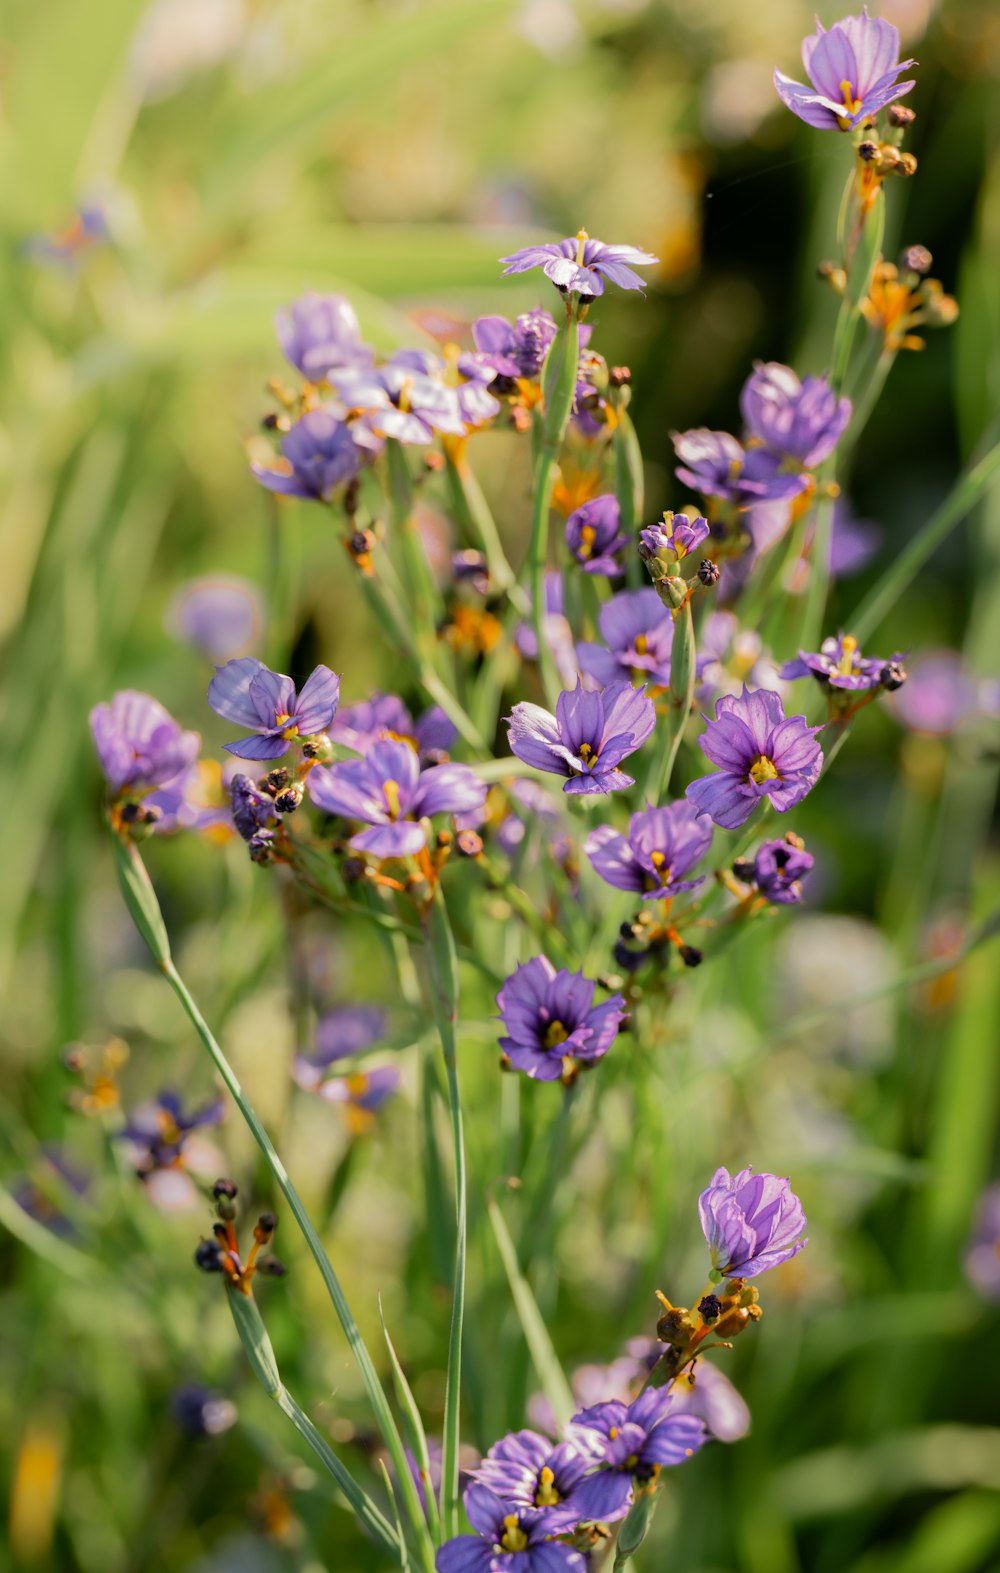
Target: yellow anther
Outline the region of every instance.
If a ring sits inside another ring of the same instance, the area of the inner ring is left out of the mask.
[[[578,556],[585,559],[590,557],[596,535],[596,531],[593,526],[583,525],[580,532],[580,543],[578,547]]]
[[[500,1544],[503,1549],[509,1552],[519,1552],[525,1550],[528,1545],[528,1536],[520,1527],[517,1515],[507,1515],[503,1520],[504,1531],[500,1539]]]
[[[369,1077],[362,1073],[355,1073],[346,1078],[347,1089],[352,1100],[360,1099],[369,1089]]]
[[[666,856],[663,852],[654,850],[650,854],[650,859],[655,869],[660,870],[666,862]]]
[[[852,84],[847,80],[840,82],[840,88],[842,95],[842,106],[848,116],[852,116],[860,110],[862,99],[854,97]]]
[[[842,654],[838,666],[841,673],[845,675],[850,675],[854,668],[854,657],[858,649],[858,640],[852,636],[844,636],[842,640]]]
[[[274,723],[276,727],[281,727],[290,721],[291,718],[290,713],[284,712],[279,712],[275,714],[275,719]]]
[[[587,743],[581,743],[579,750],[579,757],[588,766],[595,762],[598,756],[597,752]]]
[[[756,785],[761,785],[770,780],[779,779],[779,772],[772,760],[763,755],[759,755],[750,766],[749,777]]]
[[[613,1442],[617,1439],[618,1431],[618,1427],[612,1426],[609,1430],[609,1440]]]
[[[583,263],[585,246],[589,238],[588,232],[584,229],[580,229],[577,233],[576,237],[577,245],[577,254],[576,261],[578,267],[582,267]]]
[[[554,1472],[546,1465],[540,1472],[538,1485],[534,1498],[536,1506],[545,1506],[556,1505],[562,1500],[561,1495],[554,1485]]]
[[[634,648],[637,655],[644,656],[648,653],[648,637],[642,633],[636,636],[634,644]]]
[[[562,1022],[558,1020],[551,1021],[547,1028],[544,1040],[544,1047],[549,1050],[556,1048],[568,1040],[570,1035]]]
[[[394,779],[387,779],[383,785],[383,793],[390,817],[394,820],[398,818],[401,810],[399,785]]]

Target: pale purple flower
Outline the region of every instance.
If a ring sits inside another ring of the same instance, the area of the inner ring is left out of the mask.
[[[533,380],[538,379],[547,351],[557,331],[553,317],[540,307],[519,316],[513,324],[500,316],[485,316],[472,324],[472,335],[477,351],[459,357],[458,368],[464,374],[487,375],[492,393],[507,393],[512,391],[518,378]]]
[[[754,1174],[750,1166],[732,1177],[727,1169],[721,1166],[699,1198],[699,1213],[703,1231],[710,1250],[713,1272],[722,1277],[752,1278],[794,1257],[804,1246],[805,1216],[799,1199],[791,1190],[790,1181],[767,1173]]]
[[[847,500],[842,494],[834,503],[830,544],[830,573],[835,578],[851,577],[861,571],[877,553],[884,534],[878,524],[856,517]]]
[[[203,1438],[222,1434],[236,1423],[238,1416],[236,1405],[226,1397],[200,1384],[183,1384],[173,1390],[170,1400],[170,1412],[176,1424],[187,1437]]]
[[[404,444],[429,445],[440,434],[465,436],[470,429],[484,424],[500,412],[499,402],[489,393],[485,377],[454,386],[443,382],[443,362],[428,351],[400,351],[383,366],[370,370],[337,372],[330,377],[338,395],[352,416],[351,430],[371,433],[376,439],[391,438]]]
[[[249,581],[234,575],[220,574],[191,580],[181,586],[171,601],[167,615],[167,627],[175,637],[197,649],[214,664],[219,664],[246,651],[258,641],[263,622],[263,605],[259,590]]]
[[[371,365],[374,352],[362,341],[360,326],[355,310],[345,297],[334,294],[319,295],[310,291],[276,313],[275,324],[278,339],[286,358],[306,377],[314,381],[324,378],[333,367]]]
[[[683,878],[709,850],[713,834],[712,822],[691,803],[680,800],[658,808],[650,807],[631,816],[627,837],[607,825],[596,827],[586,838],[583,849],[599,875],[606,883],[620,889],[640,893],[649,899],[667,898],[695,888],[703,882],[703,877],[692,879]]]
[[[436,1573],[586,1573],[588,1559],[568,1545],[549,1536],[563,1532],[565,1526],[553,1510],[517,1508],[503,1501],[485,1486],[473,1483],[464,1494],[465,1511],[477,1534],[456,1536],[445,1542],[436,1553]]]
[[[579,687],[559,694],[554,715],[529,702],[515,705],[509,718],[508,740],[513,754],[536,769],[568,777],[563,790],[571,794],[591,794],[623,789],[634,784],[633,779],[616,767],[648,738],[655,724],[655,709],[642,688],[635,689],[627,682],[617,682],[596,693]]]
[[[681,1373],[674,1381],[671,1390],[674,1412],[695,1415],[704,1422],[713,1438],[724,1443],[733,1443],[747,1435],[752,1424],[748,1406],[724,1372],[705,1359],[698,1361],[694,1367]]]
[[[784,812],[802,800],[817,782],[824,757],[814,735],[821,728],[808,726],[803,716],[786,717],[780,696],[764,689],[751,693],[745,685],[741,697],[724,696],[717,701],[715,715],[698,744],[712,763],[720,767],[717,773],[695,780],[687,789],[687,796],[722,828],[733,829],[743,824],[760,801],[767,797],[778,812]]]
[[[443,763],[457,736],[457,730],[438,705],[431,707],[415,719],[403,701],[394,694],[376,692],[367,700],[340,708],[328,731],[331,740],[363,755],[373,742],[390,737],[413,744],[423,765]]]
[[[644,290],[644,280],[632,270],[637,266],[647,266],[659,262],[655,256],[628,245],[608,245],[582,234],[557,242],[524,248],[503,259],[505,275],[518,274],[539,266],[561,292],[597,297],[604,292],[604,279],[626,290]]]
[[[934,736],[947,736],[980,708],[978,685],[967,671],[957,651],[937,650],[921,654],[909,669],[909,682],[894,698],[891,707],[898,720],[909,730]]]
[[[782,456],[762,447],[746,448],[728,433],[698,428],[686,432],[671,434],[679,464],[675,472],[679,479],[704,496],[717,496],[745,508],[766,501],[786,501],[798,495],[809,483],[808,476],[783,470]]]
[[[683,558],[703,544],[710,534],[710,528],[706,519],[702,516],[691,519],[685,514],[665,516],[664,522],[642,529],[640,533],[639,556],[647,563],[658,561],[679,563]]]
[[[707,705],[724,693],[739,695],[746,681],[756,688],[767,688],[783,694],[784,686],[777,674],[777,668],[764,648],[760,634],[754,629],[741,629],[737,617],[731,611],[713,611],[705,620],[698,639],[698,697],[700,702]]]
[[[309,795],[320,810],[373,827],[353,835],[350,844],[354,849],[383,858],[413,856],[427,844],[426,827],[420,822],[439,813],[466,814],[483,806],[488,788],[466,766],[450,763],[422,770],[416,753],[407,743],[386,739],[372,744],[364,758],[312,769],[308,779]]]
[[[110,702],[97,705],[89,712],[90,729],[103,773],[110,787],[118,793],[127,787],[140,791],[164,786],[192,766],[198,755],[201,740],[198,732],[184,731],[158,701],[140,691],[124,690],[115,694]]]
[[[154,1204],[163,1211],[183,1211],[198,1204],[199,1194],[189,1175],[196,1174],[205,1178],[220,1171],[222,1156],[217,1147],[196,1135],[198,1131],[219,1125],[225,1117],[225,1102],[218,1097],[193,1112],[186,1113],[180,1098],[174,1091],[165,1090],[150,1102],[135,1109],[117,1136],[126,1143],[130,1160]]]
[[[564,589],[562,575],[557,569],[546,572],[544,584],[545,602],[544,635],[551,651],[561,681],[567,688],[575,684],[578,676],[576,653],[571,626],[564,614]],[[519,624],[515,633],[515,645],[525,659],[536,661],[538,653],[536,636],[532,622],[526,621]]]
[[[1000,1301],[1000,1181],[987,1188],[978,1201],[973,1232],[964,1256],[964,1269],[969,1282],[985,1298],[992,1301]]]
[[[573,1418],[567,1430],[567,1440],[584,1449],[600,1445],[600,1469],[580,1488],[579,1497],[586,1500],[589,1518],[606,1519],[631,1500],[633,1479],[642,1484],[654,1478],[660,1468],[681,1465],[700,1449],[709,1436],[704,1421],[676,1405],[670,1389],[650,1387],[630,1404],[615,1399],[582,1409]]]
[[[613,494],[603,494],[583,504],[572,512],[566,520],[565,537],[568,550],[586,572],[611,578],[621,575],[622,569],[615,556],[627,543],[628,537],[620,531],[620,511],[617,499]]]
[[[784,104],[809,125],[820,129],[848,131],[859,125],[912,90],[914,81],[897,82],[900,72],[917,63],[912,59],[899,62],[899,34],[897,28],[883,19],[869,17],[866,6],[860,15],[843,18],[828,31],[817,22],[817,30],[803,41],[802,58],[811,87],[797,82],[775,70],[774,85]]]
[[[381,445],[380,438],[358,422],[347,424],[335,409],[322,407],[307,412],[297,420],[282,441],[282,460],[268,466],[252,461],[251,470],[255,477],[266,489],[283,495],[326,501],[338,486],[354,478]]]
[[[331,1066],[347,1058],[363,1053],[384,1038],[388,1024],[387,1013],[378,1007],[369,1005],[350,1005],[336,1007],[325,1013],[316,1025],[314,1052],[296,1054],[293,1067],[294,1080],[307,1091],[319,1091],[328,1097],[324,1090],[325,1073]],[[336,1095],[332,1101],[343,1101]]]
[[[841,634],[836,637],[829,637],[822,642],[819,652],[812,653],[800,651],[798,657],[784,664],[779,675],[785,682],[811,675],[829,688],[852,692],[866,692],[885,686],[895,691],[906,681],[906,674],[901,665],[901,657],[898,653],[889,658],[864,657],[855,638]]]
[[[623,1516],[627,1509],[627,1500],[618,1501],[609,1512],[594,1513],[594,1486],[588,1486],[588,1476],[600,1454],[600,1446],[587,1434],[584,1447],[566,1441],[555,1443],[531,1429],[507,1434],[495,1444],[471,1476],[475,1481],[489,1489],[504,1502],[518,1508],[551,1510],[551,1523],[561,1523],[568,1529],[583,1521],[599,1518],[605,1521]]]
[[[292,741],[325,732],[337,712],[340,678],[324,665],[317,665],[299,695],[290,677],[272,671],[256,658],[245,657],[230,661],[218,669],[209,686],[208,698],[211,708],[224,719],[253,730],[256,735],[223,745],[227,751],[244,759],[261,760],[278,758],[287,753]]]
[[[774,904],[799,904],[802,899],[801,880],[807,876],[814,866],[814,857],[800,845],[783,838],[765,842],[757,851],[751,869],[751,880],[761,895]]]
[[[619,592],[601,607],[598,617],[598,626],[606,645],[584,641],[577,645],[578,661],[584,672],[601,684],[615,683],[625,677],[666,687],[670,680],[670,658],[673,636],[673,618],[653,587]]]
[[[740,407],[748,433],[776,453],[810,470],[828,457],[848,424],[852,407],[849,398],[839,399],[825,379],[813,377],[801,381],[791,368],[774,362],[757,364],[741,392]]]
[[[507,1035],[500,1039],[500,1046],[512,1064],[534,1080],[557,1081],[571,1068],[594,1063],[609,1051],[625,1014],[623,996],[614,995],[600,1005],[594,1005],[595,983],[582,974],[554,968],[546,956],[541,955],[522,965],[506,980],[496,999]]]

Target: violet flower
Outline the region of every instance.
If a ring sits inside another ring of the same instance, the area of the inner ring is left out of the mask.
[[[584,1408],[574,1416],[567,1431],[567,1439],[584,1448],[600,1445],[600,1469],[582,1485],[580,1492],[590,1518],[603,1521],[613,1516],[631,1500],[633,1480],[645,1484],[656,1477],[660,1468],[680,1465],[700,1449],[709,1435],[702,1419],[677,1407],[668,1388],[649,1388],[630,1404],[617,1399]]]
[[[187,1210],[197,1204],[200,1195],[189,1176],[194,1173],[204,1177],[218,1173],[222,1162],[221,1155],[214,1145],[201,1141],[195,1132],[219,1125],[225,1117],[225,1100],[218,1098],[187,1114],[177,1093],[165,1089],[152,1101],[137,1108],[117,1135],[127,1144],[130,1160],[154,1204],[163,1211]]]
[[[799,904],[802,900],[801,882],[814,867],[814,858],[801,845],[783,838],[766,842],[758,849],[751,870],[752,881],[761,895],[774,904]]]
[[[745,684],[739,698],[726,695],[717,701],[714,717],[698,744],[711,762],[719,766],[718,773],[698,779],[688,786],[686,795],[721,828],[735,829],[746,821],[758,803],[767,797],[778,812],[784,812],[802,800],[817,782],[824,757],[814,735],[821,728],[809,726],[802,716],[786,718],[780,696],[768,690],[749,691]]]
[[[429,352],[401,351],[382,367],[368,371],[336,373],[333,382],[337,393],[353,416],[351,431],[367,431],[377,440],[391,438],[408,445],[428,445],[440,434],[464,437],[470,428],[483,425],[500,412],[500,403],[489,393],[485,376],[457,386],[442,381],[443,363]]]
[[[333,409],[319,408],[307,412],[296,421],[282,441],[282,459],[269,466],[252,461],[251,470],[256,479],[268,490],[284,495],[326,501],[338,486],[354,478],[381,445],[381,438],[358,421],[348,425]]]
[[[679,563],[685,557],[700,546],[710,536],[710,526],[704,517],[690,518],[684,514],[664,516],[664,522],[640,530],[639,556],[647,563],[655,561]]]
[[[564,1529],[561,1519],[550,1510],[517,1508],[503,1501],[484,1485],[472,1484],[464,1494],[465,1511],[477,1534],[453,1537],[438,1549],[435,1563],[436,1573],[587,1573],[587,1558],[567,1544],[549,1537]]]
[[[896,696],[892,709],[898,721],[909,730],[934,736],[947,736],[976,713],[991,713],[989,704],[984,705],[982,688],[967,670],[958,652],[942,649],[923,653],[913,665],[906,687]]]
[[[899,62],[899,34],[897,28],[883,19],[869,17],[866,6],[860,15],[845,17],[827,31],[817,22],[817,30],[803,41],[802,58],[811,86],[798,83],[776,70],[773,79],[780,98],[792,112],[814,128],[849,131],[911,91],[915,81],[897,82],[900,72],[917,63],[912,59]]]
[[[792,1258],[808,1243],[802,1236],[807,1222],[800,1202],[790,1187],[790,1181],[765,1172],[754,1176],[750,1166],[732,1177],[727,1169],[721,1166],[699,1198],[700,1221],[711,1255],[713,1276],[751,1278]]]
[[[323,1080],[323,1073],[332,1065],[344,1059],[364,1052],[382,1039],[387,1029],[388,1019],[385,1011],[375,1006],[360,1005],[334,1007],[321,1017],[316,1027],[314,1052],[308,1054],[300,1052],[295,1056],[293,1074],[295,1081],[306,1090],[318,1091]]]
[[[627,837],[607,825],[596,827],[585,839],[584,850],[599,876],[614,888],[641,893],[648,899],[668,898],[700,886],[704,877],[688,879],[683,878],[709,850],[713,834],[712,823],[694,804],[681,800],[657,808],[650,807],[631,816]]]
[[[740,396],[741,411],[748,433],[774,452],[811,470],[829,456],[847,426],[852,410],[851,400],[838,397],[824,378],[811,377],[801,381],[791,367],[773,363],[757,363]]]
[[[360,326],[355,310],[346,298],[339,295],[308,292],[275,314],[275,324],[278,340],[287,359],[306,377],[314,381],[322,379],[335,367],[371,365],[374,352],[362,341]]]
[[[484,1460],[472,1474],[474,1480],[489,1489],[504,1502],[516,1507],[551,1509],[553,1523],[561,1521],[567,1529],[586,1520],[622,1517],[628,1508],[624,1500],[608,1514],[593,1512],[592,1486],[588,1494],[587,1478],[600,1451],[588,1434],[584,1448],[567,1441],[556,1443],[532,1430],[522,1430],[507,1435],[491,1447]]]
[[[607,647],[591,642],[582,642],[577,645],[578,661],[584,672],[601,684],[620,682],[623,677],[640,681],[645,679],[665,688],[670,682],[670,658],[674,626],[671,614],[653,588],[620,591],[601,607],[598,617],[598,627]]]
[[[747,1404],[723,1371],[707,1360],[699,1360],[696,1366],[682,1372],[675,1378],[671,1390],[674,1412],[694,1415],[704,1422],[713,1438],[724,1443],[733,1443],[747,1435],[751,1426],[751,1415]]]
[[[500,1046],[513,1066],[535,1080],[558,1081],[581,1065],[592,1065],[610,1049],[625,1013],[623,996],[614,995],[600,1005],[594,1006],[595,983],[583,975],[562,969],[557,972],[547,957],[541,955],[522,965],[506,980],[496,999],[507,1036],[500,1039]]]
[[[609,245],[590,238],[582,230],[577,236],[557,242],[523,248],[511,255],[500,259],[505,264],[504,275],[518,274],[539,266],[561,292],[593,297],[603,294],[605,279],[623,289],[644,291],[644,281],[632,268],[657,263],[659,259],[632,246],[619,244]]]
[[[208,699],[211,708],[223,718],[253,730],[256,735],[223,745],[227,751],[245,759],[260,760],[280,758],[286,754],[292,741],[324,732],[336,714],[339,698],[339,677],[324,665],[317,665],[298,696],[291,678],[272,671],[256,658],[245,657],[230,661],[218,669],[209,686]]]
[[[648,738],[655,724],[655,709],[642,688],[636,690],[627,682],[617,682],[598,692],[584,690],[580,684],[575,690],[562,692],[557,700],[555,716],[535,704],[516,703],[509,718],[508,740],[513,753],[533,768],[568,777],[563,789],[568,794],[592,794],[620,790],[635,784],[632,778],[616,767]]]
[[[421,769],[416,753],[407,743],[386,739],[372,744],[365,758],[312,769],[307,784],[314,804],[323,810],[373,827],[355,834],[349,843],[353,849],[383,858],[415,856],[427,843],[426,827],[420,822],[439,813],[466,814],[484,806],[487,788],[467,766],[452,763]]]
[[[801,493],[810,482],[807,476],[782,470],[782,456],[765,448],[745,448],[731,434],[700,428],[683,433],[671,433],[675,451],[680,462],[675,472],[679,479],[704,496],[717,496],[744,508],[761,502],[789,500]]]
[[[518,316],[513,325],[500,315],[479,318],[472,326],[472,334],[477,352],[459,357],[458,368],[465,375],[487,375],[492,393],[511,393],[518,379],[534,380],[538,378],[548,349],[556,334],[556,323],[550,314],[540,307]]]
[[[985,1298],[992,1301],[1000,1301],[1000,1181],[988,1187],[979,1198],[972,1235],[964,1255],[964,1270],[969,1283]]]
[[[403,701],[393,694],[376,692],[367,700],[340,708],[329,730],[330,740],[363,755],[374,741],[387,738],[408,742],[415,748],[422,765],[443,763],[456,739],[458,731],[439,706],[432,706],[415,719]]]
[[[193,579],[182,585],[172,599],[166,617],[167,630],[176,638],[194,647],[216,666],[252,647],[258,640],[263,622],[263,608],[260,593],[250,581],[234,575],[220,574]]]
[[[620,576],[622,569],[615,556],[627,543],[628,537],[619,530],[620,511],[617,499],[613,494],[603,494],[583,504],[572,512],[566,520],[565,533],[566,545],[571,554],[586,572],[611,578]]]
[[[823,640],[819,652],[811,653],[800,651],[798,657],[784,664],[778,675],[786,681],[812,675],[828,688],[857,692],[869,691],[882,687],[892,690],[902,687],[907,678],[898,653],[888,659],[863,657],[855,637],[843,634]]]
[[[201,741],[199,733],[184,730],[158,701],[140,691],[124,690],[115,694],[109,704],[102,703],[92,708],[89,718],[91,733],[103,773],[109,786],[117,793],[127,787],[140,791],[164,786],[193,765],[197,757]]]

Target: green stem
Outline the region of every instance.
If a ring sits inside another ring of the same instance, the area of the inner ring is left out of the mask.
[[[537,661],[547,701],[553,710],[562,687],[546,633],[547,618],[545,588],[548,546],[549,515],[557,462],[555,452],[544,446],[540,450],[535,472],[531,537],[529,549],[529,571],[532,606],[532,625],[537,646]]]
[[[498,590],[505,591],[522,616],[528,616],[528,602],[506,557],[494,517],[473,470],[464,456],[456,458],[446,448],[446,472],[453,509],[468,536],[474,539],[486,558],[491,581]]]

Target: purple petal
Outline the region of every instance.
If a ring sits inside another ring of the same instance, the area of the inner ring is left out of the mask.
[[[250,656],[232,660],[217,669],[208,689],[208,701],[211,707],[218,715],[239,725],[254,729],[260,725],[260,716],[250,697],[250,685],[259,672],[266,670],[262,662]]]

